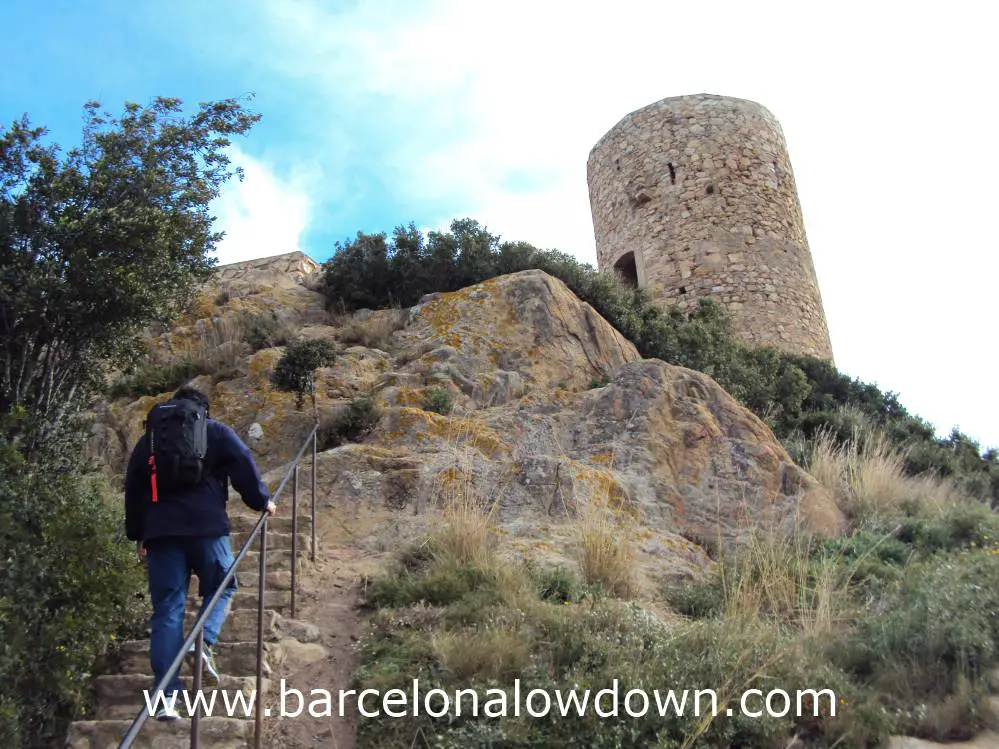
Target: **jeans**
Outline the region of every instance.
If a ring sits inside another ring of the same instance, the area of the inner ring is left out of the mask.
[[[229,536],[207,538],[189,537],[161,538],[150,542],[147,547],[147,568],[149,588],[153,607],[151,623],[150,661],[157,685],[165,675],[184,642],[184,614],[191,572],[199,577],[199,594],[202,598],[201,611],[202,614],[234,560]],[[230,601],[238,585],[234,576],[204,626],[205,645],[211,645],[216,642],[227,615]],[[167,697],[183,688],[177,672],[164,690]]]

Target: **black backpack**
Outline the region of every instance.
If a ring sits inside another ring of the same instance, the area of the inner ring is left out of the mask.
[[[149,448],[148,462],[152,489],[152,501],[157,502],[159,488],[173,489],[194,487],[208,475],[206,459],[208,449],[207,427],[208,408],[189,399],[174,399],[154,406],[148,413],[145,425]]]

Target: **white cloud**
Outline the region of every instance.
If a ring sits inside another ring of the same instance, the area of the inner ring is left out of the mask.
[[[235,177],[227,184],[213,206],[219,229],[226,234],[218,244],[215,255],[221,265],[300,250],[300,239],[309,221],[309,202],[307,189],[301,178],[281,179],[262,161],[252,157],[233,147],[230,156],[233,166],[242,168],[244,173],[242,183]]]
[[[456,216],[476,217],[496,234],[570,251],[586,262],[595,262],[585,163],[593,144],[626,113],[667,96],[705,92],[753,99],[772,110],[784,126],[839,366],[846,372],[900,393],[902,402],[944,431],[956,424],[989,444],[999,444],[999,399],[986,397],[994,365],[991,299],[999,265],[991,223],[992,174],[999,172],[999,152],[987,147],[997,105],[992,90],[989,28],[981,4],[957,1],[938,6],[844,1],[833,6],[794,2],[663,3],[623,0],[613,3],[510,1],[499,3],[361,3],[337,13],[318,0],[272,0],[268,6],[273,65],[330,105],[330,119],[353,134],[352,145],[376,166],[406,205],[419,208],[421,223],[441,225]]]

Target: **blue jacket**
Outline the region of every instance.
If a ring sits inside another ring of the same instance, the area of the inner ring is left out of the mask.
[[[199,485],[181,492],[158,491],[158,503],[153,503],[148,463],[148,439],[144,434],[135,445],[129,459],[125,479],[125,521],[127,537],[134,541],[147,541],[164,537],[214,537],[230,535],[230,521],[226,510],[229,480],[250,509],[262,511],[266,508],[270,495],[248,448],[231,428],[209,418],[208,425],[208,461],[211,473]]]

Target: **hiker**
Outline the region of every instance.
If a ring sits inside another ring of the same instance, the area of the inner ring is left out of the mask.
[[[147,416],[145,430],[130,454],[125,480],[125,521],[127,538],[137,542],[139,555],[146,560],[150,596],[152,601],[150,660],[157,684],[162,679],[183,644],[185,605],[192,571],[198,576],[202,613],[234,560],[230,539],[230,521],[226,509],[229,479],[248,507],[273,515],[275,507],[247,446],[231,428],[209,417],[209,398],[195,387],[180,387],[170,401],[153,407]],[[234,576],[205,624],[203,661],[208,683],[219,684],[219,675],[212,648],[219,636],[237,583]],[[173,707],[182,687],[177,673],[161,695],[153,695],[159,706],[154,717],[159,721],[179,718]],[[194,657],[194,644],[188,653]]]

